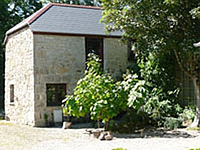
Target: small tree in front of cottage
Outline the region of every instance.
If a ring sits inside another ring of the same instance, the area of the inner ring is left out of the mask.
[[[67,99],[65,107],[65,112],[71,116],[82,117],[89,113],[91,117],[92,120],[97,120],[98,122],[98,128],[99,126],[99,121],[101,120],[107,123],[105,127],[107,131],[108,127],[108,123],[111,119],[119,114],[120,110],[125,109],[127,105],[126,104],[121,96],[120,92],[120,88],[118,88],[117,84],[115,84],[111,76],[103,71],[101,65],[101,60],[94,54],[89,54],[89,58],[87,64],[87,69],[86,69],[84,78],[83,78],[79,80],[76,87],[74,91],[74,95],[72,96],[67,96]]]

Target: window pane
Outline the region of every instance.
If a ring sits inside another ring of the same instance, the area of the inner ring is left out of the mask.
[[[88,59],[88,55],[89,53],[93,53],[99,56],[102,61],[102,67],[103,65],[103,38],[90,38],[86,37],[86,60]]]
[[[61,103],[64,98],[65,98],[66,92],[66,84],[48,84],[46,85],[47,91],[46,89],[47,99],[47,106],[61,106]]]
[[[10,85],[10,102],[14,102],[14,85]]]

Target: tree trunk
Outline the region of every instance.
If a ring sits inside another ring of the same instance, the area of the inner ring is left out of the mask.
[[[194,120],[190,127],[196,127],[200,126],[200,87],[198,78],[194,78],[193,80],[195,92],[197,105],[196,106],[196,115]]]
[[[97,119],[98,128],[100,128],[100,119]]]
[[[105,131],[109,131],[109,120],[105,122]]]

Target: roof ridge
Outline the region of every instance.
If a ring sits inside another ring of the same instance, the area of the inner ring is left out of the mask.
[[[68,4],[58,3],[49,3],[53,6],[59,6],[70,7],[83,8],[96,9],[102,9],[102,7],[95,6],[81,5]]]

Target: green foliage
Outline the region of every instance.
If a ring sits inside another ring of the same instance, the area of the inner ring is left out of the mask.
[[[132,74],[128,72],[123,77],[123,81],[115,83],[109,74],[104,73],[101,68],[100,59],[93,54],[90,54],[89,59],[87,63],[87,67],[84,78],[79,80],[76,87],[74,91],[74,96],[67,96],[65,108],[64,112],[71,116],[82,117],[89,113],[92,120],[99,120],[108,121],[114,117],[119,114],[120,110],[126,110],[127,106],[132,108],[138,112],[138,114],[143,114],[143,118],[147,114],[151,119],[155,121],[160,125],[163,118],[170,116],[171,105],[171,101],[167,98],[172,95],[176,94],[176,90],[174,91],[168,91],[169,94],[166,94],[163,90],[153,86],[152,80],[146,77],[146,75],[152,76],[150,70],[147,74],[144,70],[141,74],[146,80],[140,80],[136,74]],[[147,67],[151,68],[150,66]]]
[[[165,120],[164,117],[168,117],[174,114],[172,111],[174,109],[173,106],[178,96],[179,90],[175,87],[174,82],[174,66],[169,67],[168,64],[173,61],[173,56],[167,53],[161,54],[159,56],[154,52],[152,52],[147,55],[144,55],[147,57],[142,57],[139,62],[138,60],[138,65],[140,68],[140,73],[139,71],[140,78],[144,79],[139,81],[135,86],[139,85],[140,83],[140,92],[139,90],[140,95],[138,95],[138,99],[141,104],[140,107],[142,106],[142,111],[143,111],[148,114],[150,118],[157,122],[158,125],[161,125],[164,120]],[[137,92],[134,87],[131,89],[134,90],[130,92],[129,96],[136,95],[133,93]]]
[[[65,108],[65,113],[78,117],[81,117],[88,113],[90,114],[92,120],[102,120],[106,122],[110,120],[117,115],[120,111],[121,110],[126,108],[126,104],[122,98],[118,91],[120,92],[120,88],[118,88],[117,84],[115,84],[112,78],[109,74],[103,72],[101,66],[100,59],[94,54],[89,54],[89,58],[87,64],[87,69],[86,69],[84,78],[80,79],[78,82],[76,87],[74,91],[74,96],[67,96]]]
[[[193,121],[195,117],[195,109],[191,107],[185,107],[185,108],[182,113],[179,114],[179,119],[183,121],[181,122],[189,121]]]
[[[123,88],[124,93],[126,93],[127,94],[128,104],[129,107],[134,107],[134,109],[139,109],[143,103],[144,95],[145,94],[144,91],[145,90],[143,86],[144,86],[145,81],[141,80],[138,79],[136,74],[132,74],[128,73],[124,75],[124,79],[121,83],[121,88]]]
[[[196,90],[196,99],[198,104],[200,100],[198,92],[200,77],[199,65],[200,61],[199,48],[194,47],[193,44],[200,41],[199,31],[200,29],[199,13],[200,15],[199,0],[184,1],[172,0],[156,0],[149,2],[149,0],[136,0],[132,1],[128,0],[119,1],[113,0],[108,1],[106,0],[102,0],[103,14],[102,22],[106,23],[108,31],[119,30],[124,30],[123,40],[131,39],[137,41],[134,43],[135,47],[135,53],[142,70],[141,74],[147,85],[151,84],[150,87],[155,87],[158,93],[161,89],[164,93],[168,93],[168,91],[174,91],[173,88],[168,89],[169,81],[164,79],[173,79],[167,77],[173,77],[169,71],[169,66],[175,66],[173,60],[177,59],[177,63],[183,72],[192,79],[193,79]],[[163,101],[165,98],[170,99],[168,95],[159,94],[159,101]],[[165,57],[163,66],[162,59]],[[197,105],[198,111],[200,106]]]
[[[168,118],[164,118],[166,119],[164,123],[164,127],[168,129],[178,129],[176,128],[181,127],[182,123],[182,119],[181,121],[179,118],[170,117],[166,117]]]
[[[85,116],[85,112],[83,112],[83,110],[79,108],[78,104],[74,97],[71,95],[67,95],[66,98],[66,103],[64,108],[63,106],[63,112],[67,117],[67,115],[72,116],[80,117]]]
[[[115,148],[113,149],[111,150],[126,150],[128,149],[120,148]]]
[[[191,107],[185,107],[184,109],[182,108],[177,104],[174,108],[173,114],[174,112],[174,118],[173,116],[167,117],[164,118],[164,127],[170,129],[175,129],[182,126],[185,123],[188,125],[187,123],[191,123],[193,120],[195,116],[195,109]]]
[[[48,118],[49,118],[48,114],[45,113],[44,116],[46,126],[48,123]]]
[[[168,91],[168,94],[163,91],[162,87],[158,86],[149,79],[151,77],[150,74],[148,79],[145,75],[145,80],[139,80],[137,75],[134,75],[129,73],[125,75],[124,74],[124,79],[121,83],[122,86],[124,90],[123,94],[127,94],[127,98],[128,100],[127,104],[130,108],[131,107],[139,112],[143,112],[151,118],[153,122],[154,120],[159,125],[161,125],[164,118],[170,116],[171,114],[172,107],[174,95],[178,95],[177,94],[176,88],[174,91]],[[144,76],[145,72],[142,72],[143,76]],[[171,100],[170,98],[171,95]]]
[[[138,75],[133,75],[129,74],[125,76],[123,83],[125,88],[128,92],[128,106],[132,106],[136,110],[145,112],[149,117],[159,125],[161,125],[165,119],[163,118],[173,115],[173,106],[178,96],[179,91],[174,84],[175,80],[174,73],[175,65],[169,66],[170,63],[175,63],[174,60],[175,60],[174,56],[169,53],[162,53],[158,55],[154,50],[153,52],[149,52],[145,54],[138,59],[139,72]]]
[[[9,13],[7,9],[8,9],[8,2],[7,0],[4,0],[0,1],[0,29],[1,29],[0,32],[0,41],[1,39],[0,44],[0,90],[1,88],[0,93],[0,109],[3,108],[4,104],[4,76],[3,77],[4,73],[4,67],[5,67],[4,63],[5,59],[4,61],[5,54],[3,44],[2,45],[5,35],[5,31],[8,29],[9,25]]]
[[[132,74],[128,72],[124,75],[122,81],[114,82],[110,75],[102,71],[100,59],[94,54],[90,54],[88,60],[84,78],[80,79],[77,84],[76,88],[74,90],[74,95],[68,95],[66,99],[66,104],[64,108],[63,112],[71,116],[82,117],[89,113],[92,120],[102,120],[107,122],[119,114],[121,110],[125,110],[128,106],[130,112],[132,108],[142,119],[150,118],[151,122],[155,122],[160,126],[165,120],[165,126],[168,128],[174,128],[178,127],[180,118],[176,120],[175,118],[170,117],[172,113],[176,118],[181,113],[180,106],[176,105],[172,106],[174,104],[170,97],[174,98],[177,94],[177,90],[164,92],[161,85],[157,85],[156,82],[158,80],[154,80],[157,73],[152,72],[147,70],[148,73],[144,72],[146,71],[145,67],[141,69],[141,76],[146,80],[141,80],[136,74]],[[150,64],[147,63],[148,67],[152,69]],[[151,79],[152,76],[154,76],[152,80]]]
[[[12,16],[14,22],[12,23],[19,23],[19,21],[28,17],[36,11],[40,9],[41,7],[42,9],[42,4],[43,4],[41,0],[9,0],[9,2],[8,6],[9,6],[8,10]]]
[[[151,3],[147,0],[136,0],[132,1],[128,0],[121,1],[109,0],[111,1],[102,0],[104,10],[102,19],[107,25],[107,30],[124,30],[124,38],[129,38],[137,40],[137,54],[145,54],[151,51],[164,52],[168,50],[171,51],[175,48],[182,56],[190,51],[199,51],[193,47],[193,42],[200,40],[198,34],[199,28],[199,24],[198,17],[193,18],[191,14],[194,16],[198,16],[199,12],[199,0],[193,0],[189,2],[185,1],[167,0],[159,0],[151,1]]]
[[[173,111],[172,113],[173,117],[177,117],[175,118],[179,117],[179,115],[183,112],[183,108],[178,104],[174,104],[176,105],[173,105],[172,110],[173,108],[172,112]]]

